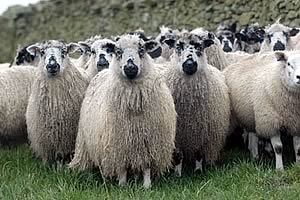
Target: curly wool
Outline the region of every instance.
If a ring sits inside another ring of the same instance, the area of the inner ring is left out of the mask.
[[[26,120],[28,128],[28,135],[31,145],[31,147],[37,156],[41,157],[43,161],[52,161],[58,159],[59,157],[68,158],[74,150],[75,146],[76,135],[78,128],[79,114],[81,105],[88,82],[81,74],[76,67],[71,64],[71,61],[67,61],[64,72],[56,77],[50,78],[46,78],[42,70],[39,68],[32,87],[32,92],[29,101],[26,114]]]
[[[225,144],[225,140],[228,134],[230,122],[230,103],[228,89],[225,83],[225,79],[219,70],[207,64],[207,68],[202,69],[192,76],[187,76],[174,67],[169,69],[166,75],[166,80],[174,99],[176,111],[178,115],[177,120],[176,143],[176,148],[183,150],[184,159],[188,162],[193,161],[198,153],[200,153],[208,164],[212,164],[220,157],[220,152]]]
[[[97,74],[91,82],[86,94],[82,107],[75,153],[75,157],[69,165],[73,168],[77,168],[83,170],[93,165],[101,167],[103,175],[110,177],[120,174],[124,168],[139,172],[150,167],[153,173],[160,174],[167,170],[171,163],[174,146],[176,123],[176,112],[171,94],[164,81],[159,76],[151,63],[145,65],[147,69],[147,73],[141,74],[139,78],[135,80],[128,80],[115,73],[113,69],[105,70]]]
[[[31,86],[34,79],[35,68],[31,66],[26,66],[22,67],[15,67],[3,69],[0,70],[0,129],[0,145],[14,145],[26,142],[27,140],[26,122],[25,117],[26,109],[28,101],[31,91]]]

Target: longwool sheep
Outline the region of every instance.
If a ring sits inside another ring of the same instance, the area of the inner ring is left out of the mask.
[[[214,164],[219,157],[229,130],[230,120],[230,103],[228,89],[225,83],[225,78],[218,69],[207,64],[206,56],[204,49],[213,44],[213,39],[200,40],[198,36],[191,34],[185,34],[176,42],[176,52],[173,56],[171,62],[172,67],[169,67],[166,73],[166,80],[174,99],[176,111],[178,115],[177,119],[176,142],[177,154],[175,157],[175,172],[180,176],[183,162],[192,163],[196,163],[195,170],[202,168],[202,163],[203,159],[209,164]],[[184,160],[176,158],[177,155],[182,155]]]
[[[75,157],[70,164],[70,168],[78,168],[82,170],[94,165],[100,167],[102,174],[106,177],[118,176],[119,181],[119,185],[125,185],[127,181],[127,171],[131,170],[136,173],[143,172],[144,176],[144,187],[147,188],[151,185],[150,173],[157,174],[163,173],[171,164],[174,146],[176,123],[176,113],[173,100],[170,92],[162,77],[156,71],[149,55],[145,52],[147,49],[147,44],[137,35],[125,35],[120,37],[114,50],[115,55],[110,66],[110,69],[106,69],[96,75],[91,82],[82,105],[78,135],[76,143]]]
[[[30,93],[31,93],[31,86],[34,79],[35,68],[31,66],[15,67],[8,68],[8,67],[0,70],[0,109],[0,146],[14,145],[26,142],[27,140],[26,122],[25,117],[26,109]]]
[[[88,82],[70,60],[68,54],[80,48],[77,44],[71,43],[67,45],[61,41],[50,40],[41,45],[33,45],[26,48],[30,52],[39,55],[40,61],[32,88],[26,113],[26,118],[29,142],[34,153],[44,161],[42,162],[58,160],[61,159],[68,160],[74,150],[79,118],[79,113],[81,105]]]

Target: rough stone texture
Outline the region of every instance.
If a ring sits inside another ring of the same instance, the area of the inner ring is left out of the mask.
[[[92,35],[100,33],[105,36],[119,34],[128,31],[134,30],[140,27],[144,29],[147,33],[154,34],[158,32],[158,27],[164,24],[174,27],[183,28],[181,27],[191,28],[202,26],[214,31],[221,21],[230,22],[237,20],[240,27],[250,22],[258,22],[263,25],[274,22],[278,17],[282,17],[282,22],[287,25],[300,27],[300,0],[275,0],[271,1],[259,0],[84,0],[50,0],[26,7],[15,6],[11,8],[0,17],[0,62],[7,62],[14,57],[15,51],[18,44],[23,45],[38,41],[49,39],[64,39],[68,41],[75,41],[82,40]]]

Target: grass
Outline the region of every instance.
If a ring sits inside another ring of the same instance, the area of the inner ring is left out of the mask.
[[[99,172],[88,172],[82,173],[71,171],[65,166],[59,168],[54,166],[44,166],[41,161],[33,157],[29,147],[25,145],[16,148],[0,150],[0,199],[73,199],[79,200],[84,199],[174,199],[186,199],[190,200],[197,199],[299,199],[300,193],[300,167],[295,164],[289,164],[284,172],[279,172],[274,170],[274,163],[269,161],[264,161],[254,162],[249,159],[248,153],[237,150],[225,152],[223,163],[215,167],[207,167],[204,173],[195,174],[187,172],[180,178],[175,177],[171,174],[154,180],[152,190],[143,190],[141,180],[137,181],[131,180],[129,186],[125,188],[119,188],[116,181],[103,181]]]

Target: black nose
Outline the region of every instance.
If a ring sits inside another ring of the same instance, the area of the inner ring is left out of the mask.
[[[59,71],[60,67],[60,65],[59,65],[54,57],[50,57],[49,62],[46,66],[46,68],[48,72],[48,73],[53,74],[57,73]]]
[[[273,49],[273,51],[281,51],[285,50],[285,46],[281,41],[277,41],[274,46]]]
[[[17,60],[16,63],[16,65],[21,65],[22,62],[19,60]]]
[[[231,52],[232,50],[233,49],[229,46],[229,42],[228,41],[224,41],[224,45],[223,50],[225,52]]]
[[[197,70],[197,62],[196,62],[192,59],[190,58],[188,59],[183,63],[182,68],[183,66],[183,70],[187,75],[191,75],[194,74]]]
[[[138,72],[138,66],[134,64],[133,60],[131,59],[130,58],[127,62],[126,66],[125,64],[123,71],[124,69],[124,72],[127,77],[127,78],[132,79],[133,79],[137,76]]]
[[[100,54],[99,59],[97,63],[97,67],[98,71],[102,71],[104,69],[109,67],[109,63],[105,57],[105,56],[104,54]]]

